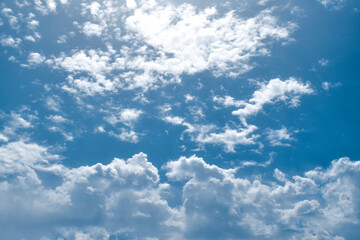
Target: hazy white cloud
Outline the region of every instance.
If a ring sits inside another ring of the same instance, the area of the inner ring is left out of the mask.
[[[318,61],[320,65],[324,67],[327,66],[328,66],[329,62],[330,61],[324,58],[323,58]]]
[[[322,88],[327,91],[331,89],[332,88],[338,87],[342,85],[340,82],[333,83],[327,82],[329,81],[326,81],[322,82]]]
[[[7,142],[9,140],[8,137],[7,137],[1,133],[0,134],[0,141]]]
[[[318,0],[318,2],[320,2],[324,7],[337,10],[341,9],[344,5],[346,1],[347,0]]]

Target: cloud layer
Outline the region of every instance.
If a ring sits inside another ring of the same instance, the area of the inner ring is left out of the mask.
[[[273,180],[262,180],[261,176],[240,176],[237,172],[237,168],[227,169],[206,163],[203,159],[195,156],[181,157],[177,160],[167,162],[163,168],[167,179],[160,179],[158,169],[148,161],[146,154],[140,153],[126,160],[116,158],[109,164],[98,164],[73,168],[66,167],[59,162],[60,157],[52,153],[47,147],[25,141],[8,142],[0,146],[0,169],[1,175],[0,190],[1,226],[5,226],[0,233],[1,238],[44,239],[107,239],[118,236],[122,239],[271,239],[343,239],[356,236],[359,223],[359,209],[360,193],[358,183],[360,176],[360,162],[354,162],[346,158],[333,161],[327,169],[316,168],[299,176],[291,176],[275,168]],[[179,199],[174,202],[172,194],[179,194]]]

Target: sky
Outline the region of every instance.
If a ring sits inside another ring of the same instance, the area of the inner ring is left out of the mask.
[[[268,239],[345,240],[360,239],[360,110],[360,2],[355,0],[233,0],[229,1],[171,0],[2,0],[0,7],[0,239],[42,240],[139,239],[149,240],[216,239]]]

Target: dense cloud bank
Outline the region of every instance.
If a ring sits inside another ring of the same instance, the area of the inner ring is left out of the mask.
[[[352,239],[358,238],[359,214],[359,194],[360,162],[344,158],[333,161],[327,169],[316,168],[299,176],[290,176],[278,169],[274,171],[274,178],[266,181],[259,176],[238,176],[236,168],[224,169],[217,166],[207,164],[204,159],[193,156],[167,162],[160,171],[165,171],[166,179],[160,179],[158,170],[147,158],[147,154],[139,153],[126,160],[116,158],[107,165],[99,164],[74,168],[67,168],[59,162],[60,156],[52,154],[47,147],[25,141],[4,143],[0,148],[0,198],[1,224],[0,238],[5,239],[240,239]],[[176,204],[168,202],[176,192],[181,192],[181,200]]]

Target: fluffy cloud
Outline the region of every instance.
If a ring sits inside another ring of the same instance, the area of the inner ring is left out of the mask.
[[[45,61],[46,59],[45,57],[40,54],[35,52],[31,52],[28,57],[28,62],[30,66],[35,65],[39,65]]]
[[[258,136],[253,132],[258,128],[253,125],[247,125],[243,128],[233,129],[227,126],[223,129],[211,124],[209,125],[193,124],[186,122],[183,118],[176,116],[165,116],[163,119],[164,121],[174,125],[180,125],[186,127],[185,133],[190,135],[192,141],[196,142],[201,146],[207,144],[224,146],[224,150],[227,152],[235,152],[235,145],[251,145],[255,144]]]
[[[274,79],[270,80],[267,84],[262,84],[260,89],[253,93],[253,97],[247,102],[241,103],[240,101],[238,105],[244,105],[240,109],[233,111],[233,115],[237,115],[244,121],[249,116],[254,115],[261,111],[264,105],[273,103],[277,101],[284,101],[288,103],[293,106],[297,106],[299,103],[299,99],[301,95],[314,93],[309,84],[304,84],[294,78],[290,78],[290,79],[283,81],[279,79]]]
[[[51,12],[56,12],[56,2],[53,0],[44,0],[46,1],[38,0],[34,0],[35,8],[37,10],[43,14],[43,15],[47,15]]]
[[[126,126],[126,128],[122,127],[121,129],[120,127],[120,133],[115,133],[119,131],[119,129],[112,131],[109,132],[110,135],[119,139],[122,141],[130,142],[133,143],[137,143],[139,140],[139,134],[134,131],[135,125],[135,124],[143,113],[143,111],[137,109],[133,109],[127,108],[114,113],[112,113],[104,119],[113,126],[111,127],[115,127],[120,123],[121,123]]]
[[[86,22],[83,27],[83,31],[85,35],[90,36],[101,36],[102,32],[104,28],[104,27],[98,24],[90,23],[91,22]]]
[[[49,154],[47,148],[32,143],[16,142],[0,147],[1,174],[0,191],[0,210],[6,218],[0,218],[1,225],[5,228],[0,232],[1,238],[38,239],[52,239],[60,237],[71,239],[108,239],[109,235],[143,239],[152,236],[156,236],[165,239],[171,239],[173,229],[179,229],[175,221],[180,215],[178,211],[169,207],[166,201],[160,196],[167,188],[167,184],[160,184],[158,170],[148,161],[145,154],[140,153],[127,160],[115,159],[107,165],[98,164],[71,169],[55,164],[49,165],[49,160],[58,159],[57,155]],[[14,226],[21,227],[22,231],[15,230]],[[45,178],[50,177],[54,182]]]
[[[274,146],[290,146],[290,144],[282,141],[288,141],[295,140],[291,137],[291,133],[289,133],[286,127],[282,127],[281,129],[276,130],[272,129],[268,129],[267,132],[267,139],[273,147]]]
[[[242,19],[236,16],[234,12],[228,12],[223,16],[219,15],[214,7],[199,11],[193,6],[189,4],[184,4],[177,7],[170,5],[163,6],[152,1],[143,5],[135,10],[133,16],[128,17],[126,21],[127,27],[140,37],[148,44],[163,52],[159,59],[148,63],[141,63],[145,66],[152,67],[157,71],[175,74],[180,74],[184,73],[191,74],[207,70],[212,70],[215,75],[221,75],[225,74],[231,76],[238,75],[251,69],[250,59],[255,56],[268,54],[266,47],[266,43],[268,39],[286,40],[289,36],[292,30],[292,25],[279,26],[276,18],[272,16],[270,11],[264,11],[255,17],[247,19]]]
[[[170,182],[161,183],[158,170],[147,160],[147,156],[142,153],[135,155],[127,160],[115,158],[112,162],[106,165],[100,163],[90,166],[83,166],[76,168],[68,168],[58,163],[60,157],[46,147],[24,141],[18,141],[0,145],[0,209],[4,218],[0,218],[2,229],[0,237],[8,239],[108,239],[116,237],[127,239],[259,239],[263,238],[280,239],[344,239],[350,236],[358,236],[360,193],[358,183],[360,176],[360,162],[352,162],[347,157],[334,161],[328,169],[317,168],[307,172],[302,176],[289,177],[278,169],[274,171],[275,178],[266,180],[253,176],[238,176],[237,168],[227,169],[206,163],[203,159],[194,156],[167,162],[162,169]],[[171,192],[181,188],[181,201],[170,207],[167,198]]]
[[[233,11],[225,13],[219,13],[215,7],[201,10],[190,4],[173,5],[169,3],[152,1],[146,2],[126,1],[127,9],[110,1],[103,5],[96,2],[82,4],[82,15],[86,18],[83,23],[77,23],[83,33],[88,36],[101,36],[109,51],[96,49],[84,50],[76,49],[70,53],[63,53],[59,56],[47,61],[50,66],[69,72],[68,84],[64,85],[64,89],[74,93],[82,92],[87,95],[102,94],[106,92],[114,92],[118,89],[141,89],[145,91],[151,89],[171,83],[180,83],[182,75],[210,71],[216,76],[225,75],[232,78],[253,68],[252,59],[257,56],[269,56],[271,44],[276,41],[288,41],[294,28],[294,23],[280,23],[277,18],[273,16],[271,10],[264,10],[252,17],[243,18]],[[124,43],[114,49],[108,44],[114,40],[113,33],[121,31],[121,36],[115,37]],[[122,13],[124,17],[119,18]]]
[[[209,144],[216,145],[223,145],[226,152],[235,152],[236,145],[256,145],[258,136],[255,132],[259,127],[247,123],[247,118],[260,112],[265,104],[272,104],[278,101],[282,101],[286,102],[292,106],[297,106],[301,95],[314,93],[309,84],[305,84],[295,78],[291,78],[284,81],[277,79],[273,79],[266,83],[261,84],[261,87],[252,94],[252,98],[247,101],[243,100],[237,100],[230,96],[220,97],[217,96],[213,97],[213,101],[226,107],[235,107],[239,108],[231,113],[240,117],[241,124],[231,127],[226,125],[222,129],[212,124],[194,124],[187,121],[183,118],[178,116],[170,116],[167,112],[163,112],[163,120],[174,125],[180,125],[186,127],[185,133],[190,134],[191,140],[201,145]],[[272,146],[290,146],[285,141],[294,140],[285,127],[279,130],[267,130],[267,138]]]
[[[223,169],[216,166],[207,164],[203,159],[194,156],[189,158],[182,157],[178,160],[166,163],[167,177],[173,180],[186,182],[183,189],[183,198],[186,217],[185,238],[196,239],[225,239],[259,239],[263,238],[278,239],[345,239],[341,236],[355,234],[359,221],[359,193],[359,189],[356,184],[360,172],[360,162],[352,162],[346,157],[333,162],[330,168],[325,170],[321,169],[307,172],[304,177],[295,176],[289,181],[285,177],[281,178],[282,182],[266,184],[258,180],[250,180],[250,178],[237,178],[234,169]],[[345,187],[339,187],[343,183]]]
[[[21,39],[20,38],[16,38],[14,39],[13,37],[9,36],[1,36],[0,38],[0,42],[3,47],[10,47],[17,48],[21,42]]]

